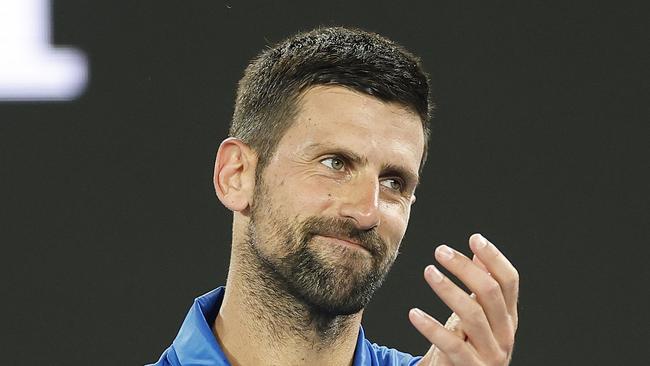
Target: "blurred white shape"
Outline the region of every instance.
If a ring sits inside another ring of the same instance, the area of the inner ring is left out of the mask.
[[[71,48],[55,48],[50,45],[50,0],[0,0],[0,100],[20,101],[41,100],[70,100],[79,96],[85,88],[88,78],[87,60],[83,53]]]

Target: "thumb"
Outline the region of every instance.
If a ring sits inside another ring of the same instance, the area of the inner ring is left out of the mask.
[[[445,328],[449,330],[461,339],[465,340],[467,339],[467,335],[465,333],[462,328],[462,324],[461,320],[456,313],[452,313],[451,315],[446,322],[444,326]]]

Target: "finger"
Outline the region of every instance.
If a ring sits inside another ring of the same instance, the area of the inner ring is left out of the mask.
[[[432,345],[429,349],[427,353],[422,357],[418,363],[418,365],[423,365],[421,366],[427,365],[432,366],[430,365],[441,366],[454,366],[449,359],[449,357],[442,352],[439,348],[434,345]]]
[[[482,269],[461,253],[454,250],[445,245],[441,245],[436,249],[435,254],[437,260],[464,283],[472,292],[476,294],[476,299],[483,311],[490,327],[490,334],[497,340],[500,345],[505,345],[513,337],[514,327],[512,319],[508,312],[502,292],[498,282]],[[463,318],[462,314],[460,314],[466,329],[469,319]]]
[[[470,248],[497,281],[501,287],[508,312],[513,317],[516,325],[517,315],[517,304],[519,288],[519,275],[516,269],[504,255],[491,243],[480,234],[475,234],[470,237]]]
[[[454,366],[454,365],[447,355],[438,348],[436,348],[433,355],[431,365],[442,366]]]
[[[472,262],[476,264],[479,268],[483,269],[486,273],[490,274],[486,267],[485,266],[476,255],[473,255]]]
[[[460,339],[451,332],[443,327],[439,322],[419,309],[415,308],[410,310],[409,315],[409,319],[416,329],[433,344],[434,344],[442,355],[448,357],[452,364],[458,365],[463,364],[478,364],[476,355],[471,349],[466,342]]]
[[[446,304],[458,315],[462,322],[462,329],[479,354],[491,357],[497,356],[501,352],[492,331],[483,309],[479,303],[468,294],[439,272],[433,265],[428,265],[425,270],[425,278],[433,290],[440,298]]]

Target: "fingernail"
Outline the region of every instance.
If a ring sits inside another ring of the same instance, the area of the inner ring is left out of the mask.
[[[487,246],[488,242],[486,238],[481,234],[479,234],[479,239],[478,243],[477,248],[480,248],[479,249],[484,247]]]
[[[441,282],[443,280],[443,276],[439,270],[434,266],[430,265],[425,268],[425,274],[433,281],[437,283]]]
[[[454,254],[454,251],[446,245],[442,245],[437,248],[437,251],[440,257],[445,260],[449,260],[453,258]]]
[[[426,317],[423,311],[417,308],[413,308],[412,310],[411,308],[411,313],[420,321],[425,321],[426,319]]]

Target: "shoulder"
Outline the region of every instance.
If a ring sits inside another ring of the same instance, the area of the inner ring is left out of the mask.
[[[374,360],[378,366],[413,366],[417,364],[422,357],[420,356],[414,356],[408,353],[402,352],[395,349],[384,346],[377,345],[376,343],[371,343],[366,339],[366,346],[370,351]]]

